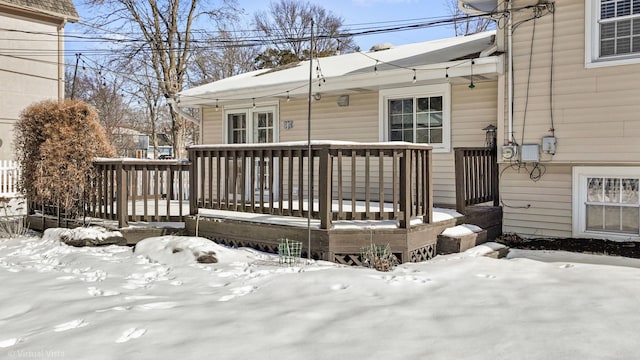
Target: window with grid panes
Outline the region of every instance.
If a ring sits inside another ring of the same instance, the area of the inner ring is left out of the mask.
[[[601,0],[600,8],[599,31],[600,55],[601,57],[630,54],[635,53],[640,53],[640,0]]]
[[[640,61],[640,0],[586,0],[587,20],[587,62],[592,64],[623,63],[636,62]]]
[[[434,96],[430,97],[413,97],[388,100],[389,138],[390,141],[402,141],[418,143],[438,144],[442,144],[443,140],[443,100],[442,96]]]
[[[633,238],[640,238],[640,169],[633,167],[575,167],[574,172],[574,235],[582,237],[597,237],[626,239]]]
[[[232,144],[238,144],[247,143],[247,134],[246,113],[229,113],[228,116],[228,142]]]

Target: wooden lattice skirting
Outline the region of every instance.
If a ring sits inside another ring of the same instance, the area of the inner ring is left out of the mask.
[[[432,259],[435,255],[436,251],[436,244],[429,244],[429,245],[410,251],[409,256],[409,262],[419,262],[428,260]]]

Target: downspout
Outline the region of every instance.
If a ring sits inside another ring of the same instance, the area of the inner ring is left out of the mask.
[[[513,23],[512,0],[507,0],[508,21],[507,26],[507,37],[508,45],[507,43],[508,51],[507,49],[508,57],[508,89],[508,144],[514,144],[513,127],[514,96],[513,71],[513,39],[512,41],[513,33]]]
[[[183,110],[178,106],[178,104],[175,99],[171,97],[166,97],[167,101],[176,113],[186,119],[186,120],[191,122],[198,126],[202,125],[201,124],[200,120],[194,117]]]
[[[63,19],[57,29],[58,41],[58,101],[62,102],[65,96],[64,91],[64,28],[66,24],[67,20]]]

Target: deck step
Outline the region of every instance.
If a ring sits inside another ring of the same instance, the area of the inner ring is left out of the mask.
[[[437,238],[437,245],[436,250],[437,254],[448,254],[462,252],[487,241],[487,231],[477,226],[469,224],[464,224],[445,229]]]
[[[509,251],[509,247],[504,246],[496,249],[483,255],[483,256],[492,258],[497,259],[505,258],[508,255]]]

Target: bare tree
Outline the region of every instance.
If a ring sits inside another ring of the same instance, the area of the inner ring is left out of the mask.
[[[160,85],[151,73],[151,69],[140,64],[133,63],[131,66],[141,69],[133,75],[137,80],[138,88],[131,94],[133,98],[137,99],[137,103],[140,105],[137,109],[135,117],[136,121],[136,127],[141,131],[148,134],[154,150],[153,158],[158,159],[158,135],[162,120],[170,117],[166,108],[162,108],[164,96],[160,90]]]
[[[268,47],[263,53],[262,61],[268,65],[275,63],[279,65],[283,65],[288,62],[304,60],[308,58],[309,50],[308,39],[311,33],[311,23],[314,22],[314,31],[317,36],[314,49],[319,56],[327,56],[342,52],[358,50],[352,37],[344,34],[343,19],[320,6],[308,3],[292,0],[279,0],[271,2],[268,11],[257,12],[254,16],[254,24],[264,42]],[[258,65],[265,67],[258,58]]]
[[[245,39],[250,38],[250,34],[246,31],[238,30],[234,24],[222,24],[219,28],[216,37],[202,43],[205,45],[195,50],[196,54],[193,62],[195,66],[191,69],[190,80],[191,85],[197,85],[229,77],[250,71],[255,70],[255,60],[259,53],[259,47],[252,43],[248,43]]]
[[[452,24],[456,36],[463,36],[477,33],[485,31],[492,27],[496,23],[492,19],[484,17],[471,17],[463,12],[459,9],[457,0],[445,0],[445,3],[450,14],[454,20]]]
[[[187,75],[187,69],[193,56],[194,44],[199,40],[194,38],[193,26],[198,17],[204,15],[215,21],[225,18],[233,8],[234,0],[220,0],[219,7],[214,7],[211,2],[201,2],[197,0],[86,0],[89,4],[102,6],[105,15],[95,20],[95,25],[124,33],[139,33],[142,41],[140,46],[130,46],[123,50],[122,56],[129,59],[142,56],[152,70],[158,84],[158,89],[165,97],[170,98],[183,89]],[[171,130],[174,152],[177,157],[185,157],[186,120],[179,115],[170,102]]]
[[[99,69],[85,69],[87,70],[76,72],[74,79],[73,73],[67,73],[67,78],[71,80],[66,83],[65,93],[69,98],[73,94],[75,99],[80,99],[94,107],[98,115],[99,124],[103,127],[108,141],[117,149],[119,149],[117,142],[118,129],[122,127],[129,127],[130,113],[130,107],[127,99],[124,95],[121,90],[124,84],[124,79],[116,77],[108,77]],[[75,81],[75,89],[72,89],[74,83]]]

